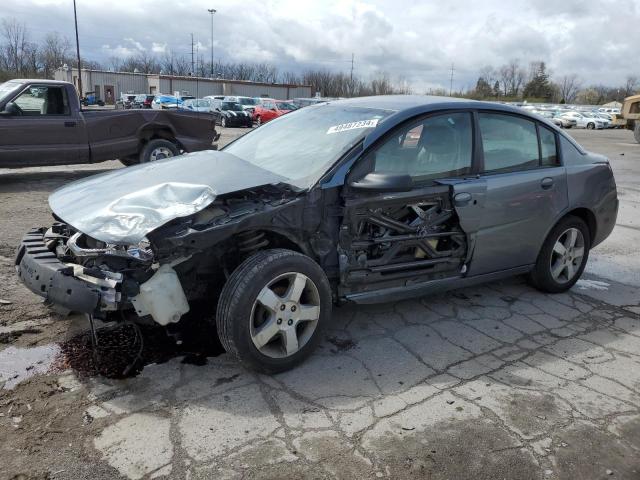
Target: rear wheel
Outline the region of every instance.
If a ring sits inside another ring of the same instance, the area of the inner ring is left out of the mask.
[[[139,163],[145,163],[163,159],[179,155],[179,150],[177,146],[169,140],[160,139],[156,139],[148,142],[143,148],[139,159]]]
[[[216,325],[221,342],[227,351],[248,367],[261,372],[272,373],[288,370],[303,361],[315,348],[331,316],[332,298],[329,283],[321,267],[307,256],[289,250],[275,249],[258,252],[242,263],[233,273],[222,290],[216,313]]]
[[[571,288],[581,276],[587,263],[591,241],[589,229],[582,219],[572,216],[567,216],[556,225],[549,234],[539,254],[536,264],[529,277],[531,284],[544,292],[555,293],[563,292]]]

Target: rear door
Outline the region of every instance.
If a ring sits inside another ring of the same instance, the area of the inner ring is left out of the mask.
[[[466,233],[461,227],[454,202],[454,185],[465,184],[474,197],[464,205],[464,217],[478,217],[482,204],[476,200],[482,197],[482,181],[467,179],[474,165],[472,116],[470,112],[458,111],[436,114],[410,121],[392,132],[372,147],[357,164],[349,181],[360,179],[369,172],[407,174],[412,177],[414,185],[411,191],[378,193],[355,190],[350,187],[345,188],[345,209],[339,244],[341,263],[342,294],[346,295],[461,275],[468,254]]]
[[[527,117],[497,112],[478,112],[479,140],[483,154],[483,164],[479,179],[486,183],[486,196],[469,271],[470,276],[515,268],[535,263],[538,254],[547,233],[562,211],[568,207],[566,171],[559,163],[556,134],[553,130]]]
[[[20,110],[21,115],[0,116],[0,163],[6,166],[19,167],[31,165],[70,164],[89,162],[89,152],[87,136],[83,120],[78,111],[72,111],[66,88],[60,85],[31,85],[18,94],[12,101]]]

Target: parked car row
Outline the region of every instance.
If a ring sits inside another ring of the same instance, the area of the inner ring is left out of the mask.
[[[571,127],[590,129],[600,129],[615,128],[613,120],[612,114],[604,110],[615,110],[602,108],[588,111],[566,106],[562,108],[556,108],[545,106],[524,105],[522,108],[536,114],[548,119],[561,128],[573,128]]]
[[[291,100],[280,100],[269,98],[242,96],[214,95],[199,98],[189,95],[178,96],[170,94],[145,94],[123,93],[116,103],[116,109],[148,108],[157,109],[170,109],[175,108],[213,114],[217,125],[225,127],[251,127],[255,124],[259,126],[294,110],[326,101],[331,99],[313,98],[302,98]]]

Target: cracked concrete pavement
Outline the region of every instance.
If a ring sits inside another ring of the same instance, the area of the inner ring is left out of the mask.
[[[19,473],[36,478],[144,478],[354,478],[557,479],[640,478],[640,331],[638,189],[640,146],[632,143],[630,132],[612,131],[595,132],[571,131],[585,147],[611,157],[622,203],[618,226],[609,240],[593,251],[587,273],[570,293],[549,296],[534,290],[520,278],[408,301],[370,306],[349,305],[335,309],[331,327],[317,352],[297,369],[274,376],[257,375],[240,367],[225,354],[211,358],[202,366],[184,363],[181,357],[146,366],[137,377],[115,381],[101,377],[80,378],[72,371],[47,374],[57,387],[49,402],[60,396],[67,403],[55,407],[72,420],[59,450],[55,441],[27,444],[36,437],[28,430],[30,410],[17,422],[0,395],[0,430],[3,458],[9,458],[8,478]],[[29,408],[42,408],[50,424],[57,417],[40,402]],[[10,435],[20,431],[24,423],[26,432],[9,446]],[[28,460],[35,453],[47,459],[46,466]],[[39,318],[51,328],[51,318],[31,314],[28,318]],[[38,215],[47,213],[44,202]]]

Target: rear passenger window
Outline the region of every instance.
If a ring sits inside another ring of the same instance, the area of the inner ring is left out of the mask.
[[[555,166],[559,165],[556,144],[556,138],[554,132],[543,126],[539,126],[540,143],[541,153],[541,166]]]
[[[535,122],[511,115],[487,113],[479,113],[479,123],[484,152],[484,172],[497,172],[518,170],[539,167],[539,156],[538,139]]]

